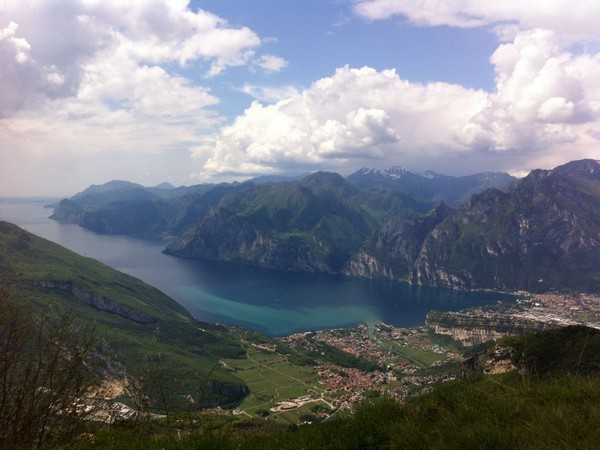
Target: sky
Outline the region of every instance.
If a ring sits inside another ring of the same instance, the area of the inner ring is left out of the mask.
[[[506,171],[520,176],[535,168],[550,168],[573,159],[600,157],[600,5],[597,0],[579,0],[576,8],[567,0],[547,0],[543,2],[462,0],[251,0],[0,0],[0,196],[65,196],[115,178],[153,185],[166,181],[179,185],[244,179],[263,174],[298,174],[323,169],[347,174],[362,167],[384,167],[400,165],[416,171],[429,169],[456,175],[488,170]]]

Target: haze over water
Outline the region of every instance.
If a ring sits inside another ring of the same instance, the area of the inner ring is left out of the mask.
[[[55,242],[82,255],[96,259],[116,269],[139,278],[166,293],[184,306],[199,320],[244,326],[273,335],[283,335],[298,331],[348,326],[364,322],[381,321],[400,326],[413,326],[422,324],[428,311],[432,309],[453,310],[495,302],[508,296],[494,293],[461,293],[441,289],[412,287],[406,284],[351,279],[326,275],[284,273],[231,264],[185,260],[162,254],[165,245],[126,237],[99,235],[75,225],[60,224],[48,218],[52,211],[40,203],[0,200],[0,219],[14,223],[35,234]]]

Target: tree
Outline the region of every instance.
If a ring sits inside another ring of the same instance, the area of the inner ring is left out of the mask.
[[[82,418],[89,412],[80,401],[93,382],[93,371],[89,362],[94,346],[93,332],[88,328],[81,327],[71,314],[38,314],[30,307],[14,301],[6,290],[0,290],[0,448],[40,448],[52,439],[72,437],[82,423]]]

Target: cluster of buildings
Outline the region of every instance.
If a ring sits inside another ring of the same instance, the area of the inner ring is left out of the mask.
[[[363,399],[366,392],[372,391],[382,393],[385,389],[388,382],[388,377],[387,373],[380,371],[367,372],[354,368],[346,368],[329,364],[318,366],[317,370],[320,385],[326,390],[326,395],[337,408],[348,408]]]
[[[600,295],[594,294],[578,293],[574,294],[552,293],[546,293],[544,294],[535,294],[527,296],[520,300],[514,312],[514,316],[532,319],[543,322],[554,324],[558,326],[577,325],[584,325],[593,328],[600,329]]]
[[[333,411],[352,407],[369,395],[385,394],[401,400],[430,390],[434,385],[455,380],[460,372],[461,355],[454,346],[441,345],[435,335],[446,335],[467,346],[508,335],[520,334],[543,329],[578,324],[600,329],[600,295],[551,293],[540,294],[520,293],[519,299],[512,303],[502,303],[455,312],[436,312],[429,315],[427,326],[411,328],[401,328],[382,323],[364,324],[351,328],[334,329],[294,334],[280,339],[286,344],[315,356],[315,365],[319,386],[314,392],[305,396],[279,402],[270,409],[273,414],[297,409],[309,404],[328,406],[320,413],[326,417]],[[325,347],[331,347],[353,356],[374,363],[375,370],[363,370],[364,366],[349,367],[328,357]],[[256,349],[268,352],[277,352],[277,345],[270,344],[253,344]]]
[[[438,366],[447,362],[459,360],[461,356],[453,350],[441,346],[432,341],[431,335],[425,327],[413,328],[401,328],[382,323],[364,324],[351,328],[335,329],[293,334],[281,339],[292,347],[307,350],[311,352],[318,352],[320,344],[324,344],[359,358],[373,362],[378,368],[369,372],[358,368],[345,367],[329,362],[324,362],[316,367],[320,385],[325,390],[326,396],[336,408],[350,407],[363,399],[370,393],[386,394],[401,400],[429,385],[454,379],[442,370],[437,374],[422,374],[423,365],[405,356],[413,350],[438,355],[437,361],[430,366]],[[409,352],[402,351],[410,348]]]

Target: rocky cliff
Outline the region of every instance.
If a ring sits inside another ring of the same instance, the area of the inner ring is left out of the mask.
[[[480,344],[507,336],[521,336],[532,332],[555,328],[557,326],[540,321],[528,319],[518,319],[512,316],[499,313],[472,312],[468,311],[458,312],[448,312],[432,311],[427,314],[426,324],[435,334],[448,336],[465,346],[472,346]]]
[[[491,189],[473,197],[469,203],[434,229],[425,240],[415,264],[413,279],[414,283],[464,289],[478,289],[487,288],[544,291],[555,289],[600,290],[600,164],[592,159],[569,163],[550,171],[536,170],[522,180],[509,193]]]
[[[63,295],[71,296],[77,300],[84,303],[98,311],[116,315],[122,318],[144,325],[154,324],[158,322],[158,319],[142,312],[121,304],[117,301],[104,296],[82,287],[78,286],[71,281],[42,280],[32,282],[31,285],[36,288],[57,292]]]
[[[392,280],[409,280],[415,261],[419,254],[423,243],[430,232],[439,224],[452,214],[453,210],[442,203],[426,214],[407,217],[393,217],[386,221],[381,228],[351,259],[347,264],[344,270],[345,275],[367,278],[378,278]]]

